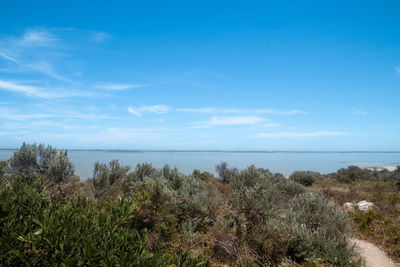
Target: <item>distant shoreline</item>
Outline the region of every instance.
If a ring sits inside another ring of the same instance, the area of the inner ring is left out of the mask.
[[[315,154],[322,153],[326,154],[329,153],[337,153],[352,154],[350,153],[358,154],[367,153],[365,154],[386,153],[400,153],[400,151],[278,151],[280,150],[274,151],[268,151],[236,150],[137,150],[103,149],[65,149],[71,152],[96,152],[119,153],[177,153],[244,153],[242,154],[251,153],[266,153],[264,154],[273,153],[300,153],[298,154],[305,153],[303,154],[311,153]],[[7,148],[0,148],[0,151],[15,151],[19,149]]]

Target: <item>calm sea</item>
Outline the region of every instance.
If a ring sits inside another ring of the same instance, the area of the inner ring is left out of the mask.
[[[327,173],[336,171],[341,168],[351,165],[364,166],[390,166],[399,164],[400,160],[400,153],[359,153],[355,152],[349,153],[343,153],[321,152],[317,153],[301,152],[267,152],[263,153],[241,152],[128,152],[94,151],[68,151],[69,157],[75,166],[76,172],[83,180],[92,176],[93,166],[96,161],[106,163],[114,159],[118,159],[121,164],[128,165],[134,167],[138,163],[146,162],[151,163],[156,167],[161,167],[166,164],[177,167],[182,172],[189,175],[195,169],[215,173],[215,166],[223,161],[227,162],[230,167],[235,167],[242,169],[252,164],[258,167],[267,168],[274,172],[279,172],[285,175],[289,175],[296,170],[311,170],[323,173]],[[0,150],[0,159],[7,159],[11,157],[14,151],[12,150]]]

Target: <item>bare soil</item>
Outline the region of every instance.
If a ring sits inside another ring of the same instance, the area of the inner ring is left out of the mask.
[[[364,267],[400,267],[400,264],[397,264],[392,261],[380,248],[373,244],[362,240],[352,238],[350,241],[353,244],[355,244],[356,248],[365,260],[366,264],[366,266]]]

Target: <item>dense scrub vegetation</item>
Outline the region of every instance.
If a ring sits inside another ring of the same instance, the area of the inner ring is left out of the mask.
[[[132,170],[115,160],[107,164],[95,163],[93,178],[79,182],[66,152],[48,147],[24,144],[9,161],[0,162],[0,265],[85,265],[184,266],[217,266],[221,264],[248,266],[362,266],[362,261],[347,242],[352,223],[350,216],[341,212],[329,198],[333,197],[321,189],[318,194],[312,193],[301,184],[315,188],[324,180],[319,173],[300,172],[293,174],[289,180],[281,174],[251,166],[243,170],[229,167],[224,163],[216,167],[221,178],[215,178],[212,174],[195,170],[192,175],[185,175],[167,165],[159,169],[145,163],[139,164]],[[349,182],[360,179],[359,170],[342,170],[325,178]],[[386,178],[395,183],[391,173],[378,178],[384,182]],[[352,215],[358,225],[357,217]]]
[[[382,170],[384,171],[376,171],[361,169],[355,166],[351,166],[328,175],[322,180],[317,181],[310,190],[317,192],[333,200],[340,205],[342,205],[347,202],[357,203],[362,200],[366,200],[374,203],[374,208],[366,213],[356,210],[349,212],[350,216],[353,220],[357,230],[355,234],[360,238],[370,241],[384,248],[387,254],[400,263],[400,166],[394,171]]]
[[[317,172],[309,171],[295,171],[289,176],[289,180],[290,179],[305,186],[311,186],[313,183],[322,178],[321,174]]]

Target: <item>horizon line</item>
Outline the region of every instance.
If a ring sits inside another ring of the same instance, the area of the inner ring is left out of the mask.
[[[400,153],[400,151],[394,150],[376,150],[378,151],[370,150],[341,150],[337,151],[331,150],[197,150],[169,149],[78,149],[69,149],[63,148],[58,150],[65,150],[73,152],[109,152],[132,153],[160,152],[169,153],[167,152],[184,153],[202,153],[206,152],[211,153]],[[18,148],[0,148],[0,151],[14,151],[18,150]]]

